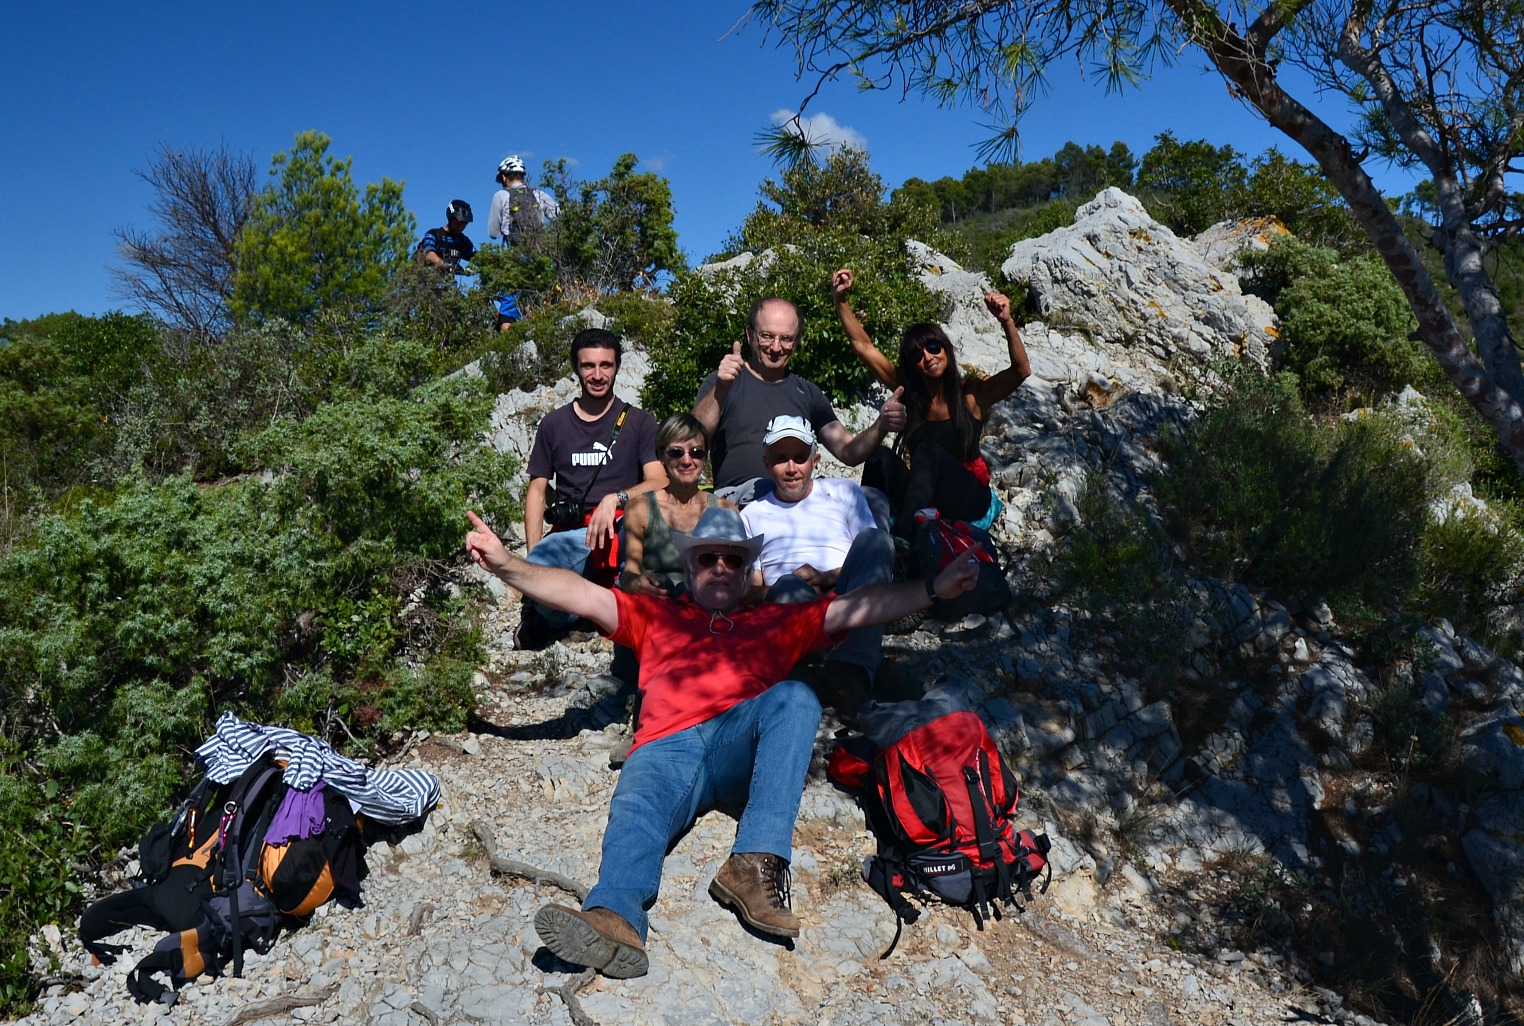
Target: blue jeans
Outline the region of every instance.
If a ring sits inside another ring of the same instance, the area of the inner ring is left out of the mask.
[[[584,577],[588,559],[592,552],[586,544],[586,526],[580,526],[544,535],[525,558],[527,562],[541,566],[566,568]],[[532,605],[544,616],[547,622],[557,627],[567,627],[577,621],[576,616],[531,600]],[[622,528],[619,532],[622,552]]]
[[[598,882],[588,894],[583,908],[607,907],[631,923],[644,941],[648,928],[647,910],[656,902],[667,848],[706,811],[720,805],[744,805],[731,853],[766,852],[791,861],[794,825],[821,715],[820,701],[806,684],[787,679],[709,720],[637,747],[625,763],[612,799],[604,836]]]
[[[885,530],[869,529],[862,531],[855,537],[842,565],[834,591],[839,595],[865,585],[892,581],[894,555],[893,537]],[[867,673],[871,683],[882,661],[882,626],[855,628],[830,652],[830,660],[861,666]],[[770,587],[766,595],[766,601],[786,603],[813,601],[819,597],[815,590],[798,577],[789,574],[781,577]]]

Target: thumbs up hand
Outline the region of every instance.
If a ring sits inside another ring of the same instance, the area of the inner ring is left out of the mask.
[[[882,406],[880,412],[880,418],[884,423],[886,432],[892,431],[897,432],[903,429],[907,420],[907,409],[902,400],[905,387],[899,386],[891,395]]]
[[[744,366],[744,359],[742,355],[742,343],[738,341],[733,344],[732,352],[723,357],[717,370],[717,382],[728,385],[736,380]]]

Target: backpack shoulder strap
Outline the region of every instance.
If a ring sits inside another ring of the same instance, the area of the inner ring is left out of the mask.
[[[232,953],[235,977],[243,974],[242,927],[239,899],[242,884],[256,872],[263,833],[274,810],[279,792],[285,786],[282,777],[283,769],[271,759],[266,759],[260,771],[241,793],[230,797],[224,809],[219,878],[213,884],[228,894],[232,933]]]

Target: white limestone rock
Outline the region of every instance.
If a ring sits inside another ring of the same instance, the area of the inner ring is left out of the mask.
[[[1236,276],[1208,261],[1200,249],[1151,218],[1139,201],[1116,188],[1109,188],[1077,211],[1075,223],[1036,239],[1017,241],[1001,269],[1008,278],[1027,281],[1046,324],[1085,335],[1090,341],[1150,353],[1159,360],[1201,363],[1225,356],[1266,366],[1279,332],[1274,312],[1260,299],[1242,294]]]

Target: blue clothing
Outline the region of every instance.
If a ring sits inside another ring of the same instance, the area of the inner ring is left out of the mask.
[[[586,526],[579,525],[567,530],[553,532],[544,536],[525,557],[526,561],[535,565],[568,569],[580,575],[584,575],[588,559],[592,552],[586,544]],[[531,600],[532,605],[543,615],[547,622],[556,627],[566,627],[576,622],[577,616]],[[620,550],[622,551],[622,530],[620,530]]]
[[[425,233],[418,246],[418,253],[435,252],[453,269],[462,261],[471,259],[475,252],[475,246],[463,231],[458,233],[451,233],[446,226],[431,229]]]
[[[598,882],[588,894],[583,908],[606,907],[628,921],[645,941],[649,924],[647,911],[656,901],[667,848],[704,812],[719,805],[743,806],[732,853],[769,853],[791,862],[794,825],[821,715],[821,704],[809,686],[797,680],[786,680],[710,719],[636,747],[624,765],[613,797],[604,834]]]
[[[861,586],[891,582],[894,557],[894,540],[887,531],[871,528],[859,532],[854,538],[843,562],[834,589],[839,596]],[[852,629],[830,653],[830,660],[861,666],[872,682],[882,661],[882,626],[871,626]],[[766,593],[766,602],[793,603],[814,601],[820,597],[812,587],[790,572],[779,577]]]

